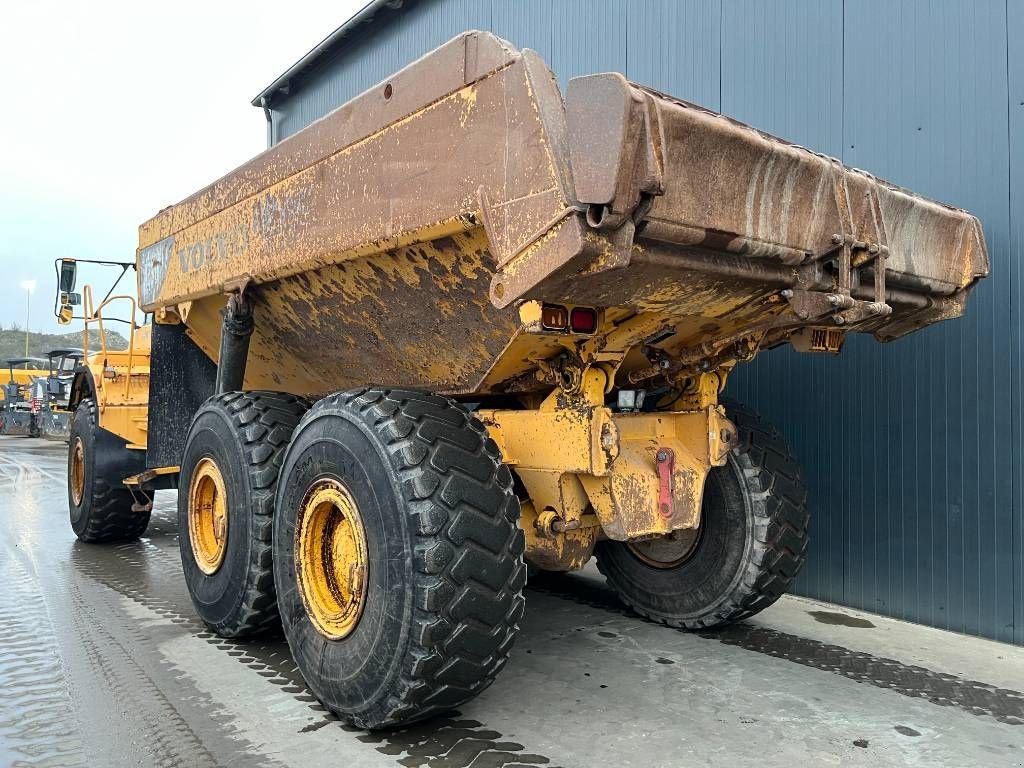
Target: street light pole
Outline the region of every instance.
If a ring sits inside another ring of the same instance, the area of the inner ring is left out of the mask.
[[[31,296],[36,286],[36,280],[23,280],[20,285],[26,292],[26,314],[25,337],[25,357],[28,357],[29,343],[30,304],[31,300]]]

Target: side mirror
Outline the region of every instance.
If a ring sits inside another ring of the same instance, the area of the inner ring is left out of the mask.
[[[81,294],[75,293],[62,292],[60,296],[60,304],[63,306],[75,307],[81,305]]]
[[[60,308],[57,316],[57,320],[60,325],[67,325],[71,323],[74,315],[72,306],[68,304],[64,304]]]
[[[60,263],[59,278],[59,291],[62,293],[69,293],[73,292],[76,285],[77,271],[77,262],[73,259],[62,259]]]

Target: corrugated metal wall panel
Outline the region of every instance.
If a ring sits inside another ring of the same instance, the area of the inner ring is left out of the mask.
[[[646,0],[631,6],[627,26],[627,66],[625,73],[630,79],[685,100],[716,110],[720,108],[722,59],[721,50],[722,0],[706,0],[702,2],[678,2],[674,0]]]
[[[722,7],[721,78],[721,111],[735,118],[818,151],[838,156],[842,149],[843,0],[791,0],[785,3],[772,3],[761,0],[731,0]]]
[[[405,61],[399,52],[399,43],[403,28],[403,24],[370,23],[360,26],[347,42],[344,51],[320,62],[293,85],[289,97],[274,99],[274,112],[280,115],[274,133],[278,141],[294,133],[323,116],[353,96],[375,85],[404,65]]]
[[[872,478],[869,493],[857,494],[872,516],[870,526],[850,526],[847,548],[847,602],[901,614],[939,626],[1006,639],[1012,636],[1013,600],[1011,554],[1014,504],[1010,468],[1012,451],[1004,425],[1009,401],[1009,281],[997,277],[978,286],[966,319],[937,327],[888,347],[859,344],[843,367],[859,366],[861,386],[884,380],[891,394],[869,430],[861,419],[847,435],[853,445],[869,445],[882,434],[885,448],[872,462],[862,450],[863,476]],[[845,32],[847,41],[875,38],[870,57],[851,44],[845,47],[844,160],[928,195],[972,210],[984,220],[995,275],[1007,275],[1009,219],[1005,2],[986,0],[965,4],[916,1],[894,4],[877,0],[846,5]],[[900,476],[888,472],[897,450],[905,465]],[[907,418],[910,405],[917,405],[914,423]]]
[[[340,54],[331,65],[331,74],[325,73],[318,78],[319,82],[327,83],[334,79],[334,71],[339,73],[346,69],[350,61],[358,61],[354,76],[360,87],[349,94],[349,98],[379,83],[406,64],[399,52],[399,43],[401,39],[401,24],[371,23],[362,29],[356,36],[358,52]],[[345,101],[334,104],[322,103],[317,105],[317,112],[314,119],[322,116]]]
[[[515,2],[501,2],[501,0],[492,0],[492,32],[522,48],[530,48],[537,52],[547,61],[552,60],[554,31],[550,23],[551,0],[519,0]]]
[[[609,71],[625,72],[627,66],[626,62],[627,0],[560,0],[549,4],[548,14],[553,35],[551,56],[547,63],[558,76],[563,90],[570,78],[580,75]]]
[[[842,153],[843,0],[803,0],[782,4],[753,0],[725,3],[722,21],[722,112],[820,152],[838,156]],[[836,446],[830,446],[818,423],[793,413],[795,404],[811,405],[811,413],[824,413],[832,377],[842,376],[831,359],[801,357],[787,347],[762,355],[754,367],[741,367],[729,391],[739,399],[755,403],[784,427],[811,482],[812,504],[817,511],[829,491],[819,480],[830,477]],[[827,514],[816,515],[813,524],[813,552],[799,581],[801,593],[825,599],[844,593],[843,547],[847,537],[847,509],[841,505],[829,505]],[[789,372],[798,365],[802,381],[793,383]]]
[[[420,0],[408,3],[387,22],[365,25],[334,60],[322,64],[278,104],[280,137],[292,133],[464,28],[489,28],[517,45],[537,49],[564,82],[573,75],[615,69],[653,87],[716,109],[922,192],[971,209],[985,221],[995,276],[977,289],[966,317],[888,345],[855,336],[838,360],[775,350],[735,373],[729,392],[751,402],[784,427],[807,470],[814,513],[812,556],[796,587],[799,592],[945,627],[1024,643],[1024,470],[1024,437],[1022,320],[1012,308],[1023,287],[1024,223],[1018,210],[1024,197],[1024,53],[1017,38],[1008,46],[1008,28],[1024,29],[1024,1],[980,0],[971,3],[871,0],[642,0],[559,0]]]
[[[1014,525],[1012,545],[1015,554],[1014,603],[1014,640],[1019,644],[1024,644],[1024,311],[1021,307],[1021,298],[1024,294],[1024,137],[1024,35],[1024,1],[1010,0],[1007,4],[1007,29],[1016,31],[1008,40],[1008,135],[1011,139],[1009,165],[1010,185],[1009,208],[1010,212],[1009,283],[1011,310],[1009,357],[1011,373],[1010,403],[1012,415],[1008,440],[1012,446],[1011,474],[1013,485]]]
[[[806,464],[814,498],[814,545],[809,571],[798,587],[805,592],[939,626],[1009,640],[1013,633],[1013,527],[1021,512],[1011,479],[1013,445],[1005,427],[1010,403],[1010,295],[1008,250],[1009,217],[1005,2],[994,0],[966,4],[872,0],[845,4],[842,119],[844,161],[931,196],[972,210],[984,220],[995,275],[973,294],[968,316],[885,346],[860,337],[851,339],[839,360],[818,360],[774,351],[737,375],[738,391],[782,424]]]
[[[410,0],[399,10],[383,9],[373,21],[359,26],[345,41],[343,48],[336,54],[320,62],[293,85],[291,95],[274,101],[276,141],[283,139],[323,116],[355,95],[381,82],[393,73],[466,29],[476,28],[489,29],[491,25],[490,0]]]
[[[443,0],[443,2],[411,2],[402,15],[402,21],[399,27],[398,53],[402,66],[422,56],[467,29],[489,29],[491,25],[491,0]]]

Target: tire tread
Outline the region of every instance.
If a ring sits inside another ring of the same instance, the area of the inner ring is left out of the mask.
[[[649,610],[642,604],[630,598],[628,591],[616,589],[616,593],[632,610],[650,620],[680,629],[699,630],[720,626],[745,619],[767,608],[786,593],[799,573],[806,559],[809,517],[807,494],[799,463],[791,452],[782,433],[754,410],[734,401],[725,401],[726,411],[738,430],[738,443],[731,452],[744,478],[753,517],[753,546],[738,582],[727,597],[708,614],[696,619],[673,618]],[[615,589],[614,576],[598,557],[598,567]]]
[[[524,536],[518,526],[519,504],[513,492],[511,475],[482,424],[453,400],[420,392],[371,387],[332,394],[313,407],[305,417],[312,420],[321,406],[343,407],[356,415],[377,434],[400,481],[399,491],[412,522],[414,584],[412,633],[398,679],[374,714],[361,717],[339,713],[360,728],[381,728],[422,720],[460,705],[490,685],[507,660],[524,611]]]
[[[228,420],[241,443],[246,460],[244,471],[250,487],[254,531],[256,535],[244,576],[245,590],[240,611],[229,621],[207,626],[219,636],[240,639],[276,632],[280,624],[273,573],[272,530],[276,485],[283,456],[293,430],[309,407],[308,400],[293,395],[267,391],[236,391],[213,396],[204,403],[197,415],[205,410],[215,410]]]
[[[137,539],[146,531],[150,518],[150,512],[131,510],[135,500],[131,493],[121,482],[121,478],[117,478],[112,482],[110,478],[94,476],[91,492],[91,503],[85,527],[75,535],[82,541],[88,543],[104,543]],[[74,415],[76,421],[84,415],[89,421],[90,428],[94,433],[98,426],[95,403],[90,397],[82,400]]]

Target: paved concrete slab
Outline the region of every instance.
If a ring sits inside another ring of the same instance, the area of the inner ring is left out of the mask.
[[[283,642],[238,643],[211,636],[194,617],[180,571],[174,493],[159,493],[152,525],[142,541],[110,547],[77,543],[67,522],[64,446],[22,437],[0,438],[0,765],[333,766],[404,766],[408,768],[494,768],[508,766],[884,766],[1024,766],[1024,650],[790,596],[741,625],[717,632],[690,635],[646,622],[626,612],[591,568],[578,575],[534,579],[528,587],[527,617],[512,659],[495,684],[461,711],[417,727],[372,735],[341,725],[307,692]]]

